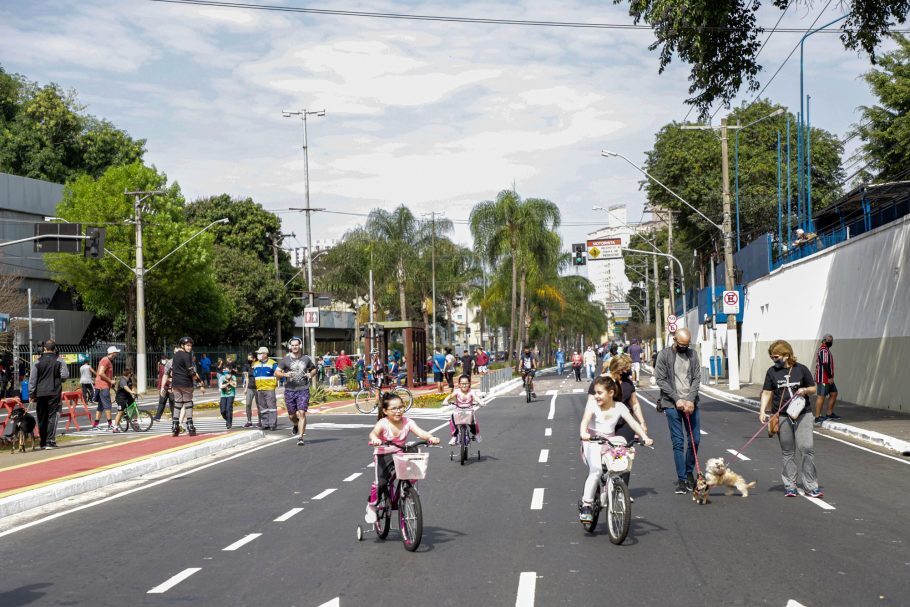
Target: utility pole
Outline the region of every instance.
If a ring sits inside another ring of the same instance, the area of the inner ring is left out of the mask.
[[[658,350],[663,349],[664,341],[662,331],[662,321],[660,311],[659,275],[658,270],[658,262],[656,256],[652,258],[653,263],[654,281],[654,316],[656,336],[656,345]]]
[[[732,232],[731,215],[731,203],[729,177],[728,142],[728,132],[727,119],[723,118],[721,123],[722,167],[723,191],[723,220],[725,275],[725,290],[730,291],[735,290],[735,283]],[[727,315],[727,346],[729,389],[736,390],[740,389],[739,373],[737,322],[736,315]]]
[[[432,300],[431,307],[432,339],[432,346],[435,355],[437,345],[436,320],[436,293],[435,270],[435,210],[431,214],[432,229],[431,260]]]
[[[142,218],[142,203],[147,199],[157,194],[164,194],[164,191],[127,191],[124,195],[135,196],[134,205],[135,235],[135,253],[136,263],[134,271],[136,282],[136,366],[137,381],[136,389],[139,394],[145,394],[147,387],[146,334],[146,317],[144,287],[144,277],[145,273],[143,251]]]
[[[646,301],[645,302],[645,323],[649,325],[651,320],[650,315],[650,294],[648,282],[649,282],[649,268],[646,262],[644,266],[645,274],[645,285],[644,292]]]
[[[675,314],[676,307],[675,302],[675,280],[673,263],[669,264],[669,283],[670,287],[669,292],[671,309],[671,313]],[[671,256],[673,253],[673,214],[672,210],[667,209],[668,221],[668,242],[667,251]],[[687,311],[683,310],[682,316],[685,317]]]

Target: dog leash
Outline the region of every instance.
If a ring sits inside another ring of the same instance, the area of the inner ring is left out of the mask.
[[[690,419],[689,413],[685,413],[685,418],[688,426],[690,437],[692,444],[693,452],[696,468],[697,474],[701,474],[701,471],[695,442],[691,424]]]
[[[778,409],[776,413],[772,414],[767,421],[762,424],[756,432],[737,453],[742,453],[755,439],[765,428],[770,423],[772,418],[777,417],[779,418],[781,413],[798,395],[793,395],[787,402],[782,404]]]

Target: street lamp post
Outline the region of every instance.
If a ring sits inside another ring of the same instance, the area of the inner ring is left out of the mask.
[[[298,111],[289,111],[285,109],[282,113],[283,117],[299,116],[303,122],[304,130],[303,146],[305,166],[305,206],[303,210],[306,214],[307,262],[307,272],[309,296],[309,304],[311,308],[314,303],[313,293],[312,260],[311,214],[314,210],[310,205],[308,166],[307,116],[325,117],[325,110],[311,111],[304,108]],[[310,357],[315,360],[315,328],[311,327],[309,332],[310,344]]]
[[[725,258],[725,279],[727,291],[735,289],[735,282],[733,268],[733,250],[729,182],[729,169],[727,143],[727,121],[723,118],[721,128],[722,158],[723,190],[723,205],[724,213],[723,226],[716,223],[653,176],[621,154],[602,149],[601,155],[609,157],[620,157],[647,177],[656,183],[695,212],[723,234],[724,238]],[[728,315],[728,323],[727,334],[728,338],[729,380],[730,389],[738,390],[740,386],[739,379],[738,344],[736,319],[735,315]]]

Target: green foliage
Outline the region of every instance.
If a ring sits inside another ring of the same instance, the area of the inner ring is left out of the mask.
[[[629,13],[637,23],[644,21],[652,27],[656,40],[649,48],[653,50],[660,49],[659,70],[661,74],[675,55],[691,66],[688,104],[693,105],[704,118],[714,103],[728,104],[745,83],[747,90],[757,90],[759,86],[757,78],[761,68],[756,59],[762,44],[758,37],[765,31],[756,24],[756,14],[762,4],[760,0],[613,0],[615,4],[629,3]],[[840,24],[845,48],[853,50],[862,49],[874,59],[877,46],[895,22],[904,23],[910,7],[910,0],[849,0],[843,3],[843,10],[850,16]],[[813,7],[811,0],[773,0],[772,4],[783,11],[791,4]]]
[[[133,224],[133,197],[124,196],[125,191],[162,189],[164,194],[147,199],[143,213],[143,244],[146,287],[147,331],[150,344],[161,339],[174,340],[187,332],[201,341],[222,331],[226,320],[227,306],[213,278],[211,236],[203,233],[150,271],[152,266],[190,237],[198,229],[187,224],[183,215],[184,200],[177,184],[168,185],[164,174],[138,163],[108,169],[97,179],[85,175],[68,184],[55,213],[63,219],[88,225],[104,225],[107,230],[105,247],[108,252],[100,261],[64,254],[48,254],[45,259],[54,279],[64,287],[73,289],[85,309],[117,325],[130,344],[134,336],[135,282],[133,274],[118,258],[131,267],[135,266],[135,228]]]
[[[78,103],[75,92],[63,90],[53,83],[42,87],[18,75],[7,74],[0,66],[0,171],[60,183],[64,183],[80,175],[100,177],[108,167],[124,165],[141,161],[145,151],[145,140],[134,140],[126,133],[104,120],[100,120],[84,113],[84,106]]]
[[[328,393],[325,386],[315,383],[310,386],[309,393],[310,404],[320,404],[328,401]]]
[[[883,182],[906,179],[910,161],[910,39],[897,33],[893,38],[898,46],[896,50],[881,57],[878,69],[871,70],[863,76],[878,101],[877,105],[861,107],[862,119],[852,130],[851,135],[860,137],[863,143],[858,155],[864,164],[858,172],[862,178],[874,177]]]
[[[185,216],[195,229],[200,229],[222,218],[229,218],[229,223],[216,225],[207,232],[213,235],[215,264],[218,286],[228,304],[228,320],[220,339],[228,343],[265,343],[274,339],[274,330],[277,318],[281,317],[283,336],[289,336],[293,328],[294,317],[302,313],[303,306],[301,298],[292,294],[305,289],[304,275],[291,265],[288,253],[278,248],[279,278],[275,276],[273,243],[281,233],[281,220],[251,199],[235,199],[226,194],[196,200],[185,208]],[[296,274],[296,278],[285,288],[285,283]]]
[[[653,149],[648,152],[645,167],[648,172],[717,223],[722,221],[721,143],[717,135],[711,131],[683,130],[675,121],[658,131]],[[782,192],[786,201],[786,114],[753,125],[741,131],[739,137],[739,180],[741,239],[744,245],[762,233],[777,231],[777,132],[781,131],[782,161]],[[713,249],[712,241],[720,238],[720,232],[657,184],[649,180],[642,182],[652,208],[674,210],[674,251],[680,251],[679,258],[691,258],[693,249],[704,251]],[[834,201],[841,191],[842,173],[839,160],[844,146],[834,135],[824,130],[813,128],[811,132],[813,204],[817,210]],[[745,125],[770,114],[779,107],[767,101],[760,101],[748,107],[739,108],[731,113],[729,123]],[[791,115],[791,180],[795,207],[797,177],[795,117]],[[735,193],[735,136],[732,128],[729,132],[730,177],[731,198]]]

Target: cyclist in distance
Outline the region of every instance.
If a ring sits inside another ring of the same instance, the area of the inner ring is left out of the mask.
[[[532,397],[536,397],[533,386],[533,378],[536,373],[537,367],[537,359],[531,351],[529,346],[525,346],[524,351],[519,361],[519,367],[518,371],[522,378],[523,382],[528,382],[530,385],[531,393]]]
[[[414,421],[404,417],[404,403],[396,393],[387,392],[382,394],[378,414],[378,420],[369,436],[369,442],[374,448],[374,481],[371,486],[369,501],[367,505],[365,519],[368,524],[376,523],[376,506],[378,498],[378,487],[388,484],[394,465],[393,454],[404,448],[410,432],[434,445],[440,442],[438,438],[420,428]],[[383,442],[391,442],[395,446],[384,446]]]
[[[623,419],[641,438],[645,445],[650,446],[653,442],[625,405],[618,400],[622,395],[620,386],[610,376],[599,376],[594,381],[594,402],[587,403],[580,425],[580,438],[584,441],[588,441],[595,436],[613,436],[619,419]],[[580,518],[581,522],[591,522],[593,518],[592,504],[602,472],[601,455],[601,445],[596,442],[585,442],[582,456],[589,468],[589,473],[585,481]]]

